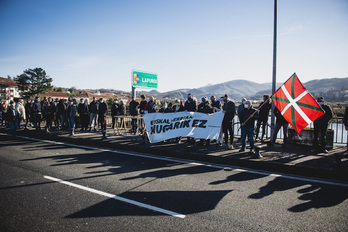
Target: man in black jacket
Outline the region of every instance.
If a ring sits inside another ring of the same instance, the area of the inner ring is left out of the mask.
[[[287,133],[289,124],[285,119],[281,113],[276,106],[274,109],[274,114],[276,118],[276,123],[274,132],[273,137],[269,145],[269,146],[273,146],[275,143],[277,136],[277,134],[281,127],[283,127],[283,137],[284,135],[283,142],[283,148],[286,148],[287,144],[287,140],[288,136]]]
[[[111,111],[112,123],[112,128],[115,129],[116,129],[117,118],[114,117],[118,115],[119,108],[119,104],[117,99],[115,97],[114,102],[111,107]]]
[[[78,106],[78,114],[80,115],[81,125],[81,131],[85,130],[86,131],[88,130],[89,118],[89,108],[88,101],[87,98],[84,102],[82,98],[81,101]]]
[[[263,94],[263,101],[264,102],[260,103],[258,110],[259,108],[259,116],[257,120],[257,123],[255,135],[255,141],[258,139],[259,131],[262,124],[262,133],[260,139],[261,137],[261,142],[263,142],[263,138],[265,134],[265,130],[267,125],[269,114],[269,112],[272,106],[270,99],[270,95],[269,94],[265,94],[264,96]]]
[[[105,139],[106,137],[106,116],[108,109],[107,105],[103,100],[103,98],[100,98],[98,110],[97,110],[99,121],[101,125],[102,135],[103,133],[102,139]]]
[[[314,138],[313,140],[314,152],[322,152],[327,153],[329,152],[325,149],[326,143],[326,135],[329,122],[332,118],[333,117],[331,107],[325,104],[324,103],[324,98],[320,96],[317,100],[319,104],[325,112],[325,114],[318,118],[314,121]],[[320,137],[321,145],[319,148],[318,141],[319,133],[322,135]]]
[[[218,112],[219,111],[222,109],[221,102],[218,100],[216,98],[213,94],[210,99],[211,99],[211,105],[213,108],[214,112]]]
[[[139,104],[140,106],[139,102],[135,101],[133,96],[132,99],[132,100],[129,105],[129,111],[131,116],[135,117],[139,115]],[[138,119],[136,118],[132,118],[132,128],[131,132],[135,134],[136,134],[137,130],[137,121]]]
[[[40,130],[41,118],[42,113],[42,109],[40,101],[38,97],[37,96],[33,105],[34,122],[34,123],[36,130]]]
[[[89,126],[89,130],[90,132],[92,128],[92,124],[94,120],[94,131],[96,131],[97,120],[97,116],[98,104],[95,97],[93,97],[93,99],[89,106],[90,117]]]
[[[197,105],[196,100],[194,100],[192,95],[190,92],[187,96],[187,99],[185,103],[184,104],[184,108],[186,112],[196,112],[197,110]],[[190,144],[191,144],[191,148],[194,149],[195,147],[195,140],[189,137],[187,139],[187,143]]]
[[[248,99],[245,104],[243,111],[242,109],[240,120],[241,118],[241,126],[242,146],[239,152],[241,152],[245,151],[246,145],[246,136],[248,135],[249,140],[250,144],[250,152],[253,153],[254,151],[254,131],[255,121],[258,117],[257,111],[252,107],[251,103]]]
[[[227,94],[226,94],[221,98],[223,98],[224,104],[222,108],[224,115],[223,121],[222,124],[222,131],[224,135],[224,146],[228,147],[230,149],[233,149],[234,132],[233,129],[233,122],[236,110],[235,103],[229,99]],[[230,136],[230,145],[228,146],[228,132]]]

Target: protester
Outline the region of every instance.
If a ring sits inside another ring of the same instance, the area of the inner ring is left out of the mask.
[[[175,103],[173,107],[173,112],[180,112],[185,111],[185,109],[183,105],[181,100],[177,99],[176,98]]]
[[[139,102],[135,101],[134,96],[132,96],[132,99],[129,105],[129,112],[131,116],[135,117],[139,115],[139,106],[140,106]],[[132,122],[131,123],[132,127],[131,132],[135,134],[136,134],[138,125],[137,126],[138,120],[137,118],[132,118]]]
[[[273,136],[270,142],[269,146],[274,146],[277,136],[277,134],[279,131],[282,126],[283,128],[283,137],[284,135],[283,142],[283,148],[286,148],[287,144],[288,134],[288,128],[289,124],[285,119],[276,106],[274,109],[274,114],[276,118],[276,123]]]
[[[5,125],[3,124],[7,125],[8,119],[7,114],[8,110],[8,106],[6,102],[6,100],[3,104],[2,109],[2,125]]]
[[[141,95],[140,97],[141,97],[140,105],[139,107],[141,116],[142,115],[145,113],[145,108],[148,103],[146,100],[146,99],[145,95]]]
[[[2,124],[3,119],[2,114],[3,108],[3,104],[0,100],[0,120]]]
[[[54,120],[55,128],[59,128],[60,122],[58,114],[58,110],[57,105],[58,107],[59,100],[60,99],[56,98],[53,103],[54,103],[55,109],[54,115],[54,119],[52,120]]]
[[[94,131],[96,131],[97,120],[98,104],[95,97],[93,97],[92,101],[89,106],[90,117],[89,126],[89,131],[91,131],[93,122],[94,120]]]
[[[114,129],[116,128],[117,118],[114,116],[117,116],[119,112],[119,104],[117,99],[115,97],[114,102],[111,107],[111,111],[112,123],[112,128]]]
[[[214,112],[218,112],[221,111],[222,107],[222,105],[220,101],[216,99],[216,98],[213,94],[210,99],[211,99],[211,105],[213,108]]]
[[[42,108],[41,104],[39,100],[39,97],[36,97],[35,101],[33,105],[34,121],[34,125],[36,129],[36,130],[40,130],[41,128],[40,129],[41,122],[42,112]]]
[[[48,132],[52,130],[52,123],[54,119],[54,115],[56,111],[56,108],[53,99],[49,97],[46,102],[47,106],[45,113],[46,125],[46,132]]]
[[[270,108],[271,110],[272,105],[269,94],[265,94],[264,96],[263,94],[263,102],[261,103],[260,104],[258,108],[259,112],[259,116],[257,120],[257,123],[255,135],[255,141],[257,141],[261,124],[262,126],[262,131],[261,136],[260,138],[262,143],[264,142],[263,138],[265,134],[265,130],[267,125],[269,114]]]
[[[195,99],[193,99],[193,96],[190,92],[187,96],[187,99],[184,104],[184,108],[186,112],[196,112],[197,110],[197,104]],[[191,149],[194,149],[195,147],[195,140],[192,138],[188,137],[187,139],[187,143],[190,145],[191,143]]]
[[[237,114],[240,124],[241,122],[241,116],[242,112],[245,107],[244,107],[246,103],[247,99],[243,97],[242,100],[241,104],[238,106],[237,110]]]
[[[230,148],[228,149],[233,149],[234,133],[233,126],[233,122],[235,115],[236,110],[235,103],[229,99],[227,94],[226,94],[221,98],[223,98],[224,104],[222,108],[224,115],[223,121],[222,124],[222,131],[224,135],[224,146]],[[230,137],[230,145],[228,145],[228,133]]]
[[[102,139],[106,139],[106,115],[108,110],[108,106],[107,105],[103,100],[103,98],[100,98],[99,103],[100,101],[99,106],[97,111],[99,120],[101,126],[102,134]]]
[[[85,99],[81,98],[77,108],[81,126],[81,131],[86,131],[88,130],[89,120],[89,107],[87,98],[84,102],[84,100]]]
[[[343,122],[345,126],[346,131],[348,131],[348,105],[345,110]],[[348,132],[347,134],[347,152],[348,150]]]
[[[179,112],[185,111],[184,107],[181,100],[177,99],[176,98],[173,108],[172,108],[174,113]],[[181,137],[176,137],[175,139],[175,143],[181,143]]]
[[[21,129],[21,122],[24,121],[25,123],[26,117],[25,108],[23,102],[24,102],[23,99],[19,99],[19,100],[16,105],[16,109],[18,113],[18,118],[17,116],[18,124],[17,122],[18,126],[18,129]]]
[[[24,107],[25,107],[25,118],[26,116],[25,123],[25,130],[27,130],[27,128],[28,124],[33,122],[32,115],[33,108],[31,107],[33,107],[30,99],[28,99]]]
[[[8,107],[8,111],[7,114],[8,120],[10,127],[10,131],[13,136],[14,136],[18,125],[18,112],[15,107],[15,103],[12,101],[11,101]]]
[[[317,100],[319,104],[325,112],[321,117],[317,118],[314,122],[314,135],[313,144],[314,150],[311,151],[316,152],[322,152],[327,153],[329,152],[325,149],[326,145],[326,135],[329,122],[332,118],[333,117],[331,107],[323,103],[325,102],[323,97],[319,97]],[[320,139],[321,145],[320,147],[318,141],[319,135],[320,132]]]
[[[70,100],[68,104],[67,111],[68,127],[70,131],[70,135],[73,136],[75,135],[75,121],[77,113],[77,103],[75,99],[71,100]]]
[[[254,131],[255,121],[258,117],[257,111],[253,108],[251,102],[247,100],[242,111],[240,116],[241,122],[241,130],[242,142],[242,146],[239,152],[241,152],[245,151],[246,145],[246,136],[248,135],[249,140],[250,144],[250,152],[253,153],[254,151]]]
[[[156,104],[153,96],[150,96],[149,98],[149,102],[146,104],[144,113],[156,113],[158,110],[158,108]]]
[[[60,128],[58,129],[63,130],[65,128],[65,124],[67,115],[67,107],[65,103],[64,104],[64,99],[60,99],[60,100],[57,106],[57,112],[60,122]]]
[[[169,104],[165,102],[162,106],[162,108],[158,111],[161,113],[171,113],[173,112],[172,105],[170,102]]]
[[[202,98],[202,103],[200,105],[198,108],[198,112],[205,113],[205,114],[209,114],[214,113],[214,109],[213,108],[209,102],[207,97],[203,97],[205,98]],[[200,139],[200,141],[199,145],[202,146],[204,145],[204,141],[206,142],[206,146],[210,146],[210,139]],[[201,105],[202,104],[203,102],[203,105]]]

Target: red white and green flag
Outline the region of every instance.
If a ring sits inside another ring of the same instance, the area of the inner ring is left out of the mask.
[[[304,128],[316,119],[324,114],[324,111],[313,97],[306,89],[300,81],[295,72],[271,97],[275,105],[284,117],[291,125],[297,133],[300,133],[302,130]]]

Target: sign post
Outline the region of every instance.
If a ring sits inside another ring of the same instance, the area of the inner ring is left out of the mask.
[[[157,74],[143,72],[141,71],[133,70],[132,73],[132,97],[136,98],[136,93],[135,89],[138,88],[144,88],[157,89],[158,85],[158,81]]]

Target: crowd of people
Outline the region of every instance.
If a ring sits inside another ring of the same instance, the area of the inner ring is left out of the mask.
[[[259,140],[263,143],[270,110],[272,107],[270,95],[265,94],[257,110],[253,107],[251,102],[243,97],[242,102],[237,108],[233,101],[226,94],[219,99],[214,96],[201,98],[200,105],[192,94],[188,94],[185,102],[178,99],[173,102],[164,102],[160,105],[151,95],[147,100],[144,94],[140,96],[140,103],[133,98],[129,104],[129,115],[134,116],[141,116],[148,113],[169,113],[186,111],[187,112],[199,112],[209,114],[220,111],[224,112],[224,116],[221,129],[223,139],[216,143],[229,149],[233,149],[234,137],[234,120],[236,113],[240,124],[242,145],[239,151],[242,152],[246,149],[247,136],[250,146],[250,152],[253,153],[255,147],[254,142]],[[37,96],[34,100],[27,100],[25,104],[22,98],[16,103],[12,101],[7,106],[6,102],[0,104],[1,121],[9,126],[12,134],[23,126],[25,131],[30,127],[41,130],[41,121],[45,122],[45,131],[49,132],[53,130],[67,130],[74,136],[77,125],[81,128],[81,131],[96,131],[97,125],[102,133],[102,139],[106,138],[106,118],[108,111],[108,106],[102,98],[96,100],[95,96],[91,102],[81,98],[79,104],[76,99],[61,99],[45,98],[41,101]],[[330,107],[324,104],[324,98],[318,98],[318,102],[325,111],[325,114],[314,122],[314,139],[313,143],[315,152],[327,152],[325,148],[325,138],[327,127],[332,116],[332,112]],[[289,124],[284,118],[279,110],[275,106],[274,111],[276,118],[275,130],[272,138],[270,138],[269,146],[273,146],[276,140],[278,131],[283,127],[283,147],[287,147],[287,131]],[[112,128],[114,128],[117,121],[116,115],[126,115],[126,107],[122,100],[115,99],[110,110],[112,118]],[[139,131],[144,134],[144,125],[138,125],[138,119],[133,117],[131,123],[132,127],[130,132],[135,134]],[[187,137],[187,143],[194,148],[196,144],[194,138]],[[210,140],[199,139],[199,145],[203,145],[210,146]],[[321,136],[321,144],[318,144],[318,139],[319,133]],[[175,142],[180,143],[181,138],[176,138]],[[262,130],[260,134],[260,127]]]

